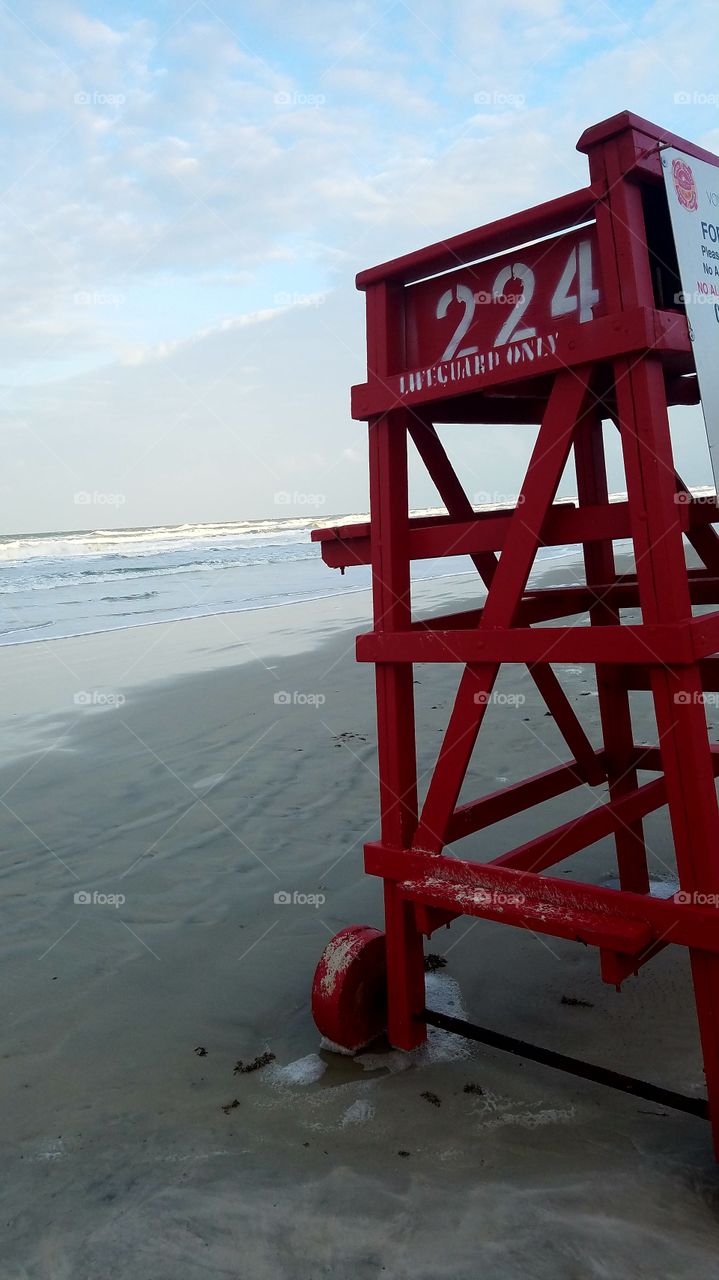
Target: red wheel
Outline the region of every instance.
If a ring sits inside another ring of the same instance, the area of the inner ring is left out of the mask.
[[[384,932],[368,926],[350,925],[341,930],[326,946],[316,970],[312,990],[312,1011],[315,1022],[322,1035],[339,1047],[352,1052],[359,1050],[380,1036],[386,1029],[386,953]]]

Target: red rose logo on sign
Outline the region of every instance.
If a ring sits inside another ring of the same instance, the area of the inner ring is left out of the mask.
[[[692,170],[686,162],[675,158],[672,162],[672,172],[674,185],[678,200],[681,206],[690,211],[694,211],[698,209],[697,189]]]

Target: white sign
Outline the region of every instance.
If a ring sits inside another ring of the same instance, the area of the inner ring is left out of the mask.
[[[661,152],[665,183],[682,287],[682,300],[685,305],[693,351],[715,482],[719,490],[719,166],[688,156],[672,147]]]

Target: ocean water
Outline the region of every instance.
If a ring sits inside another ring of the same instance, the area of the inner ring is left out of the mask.
[[[370,584],[369,566],[350,567],[343,576],[322,563],[319,545],[309,541],[312,528],[366,520],[366,514],[322,518],[292,518],[237,522],[0,536],[0,645],[8,645],[200,616],[294,603],[367,588]],[[467,557],[416,562],[412,573],[417,580],[468,572],[473,568]],[[545,554],[556,557],[563,549],[554,547]]]

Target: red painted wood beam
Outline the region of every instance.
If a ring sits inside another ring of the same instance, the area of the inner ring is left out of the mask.
[[[541,373],[548,374],[650,350],[655,354],[691,354],[686,317],[681,313],[639,307],[565,329],[557,338],[556,353],[542,356]],[[524,367],[500,364],[493,370],[470,374],[459,381],[440,382],[433,376],[431,383],[411,393],[402,389],[408,380],[405,373],[387,374],[380,377],[370,371],[367,383],[353,386],[351,394],[351,413],[354,418],[364,420],[399,407],[413,408],[442,403],[452,398],[452,390],[461,395],[507,384],[521,385],[523,372],[527,378],[537,376],[537,369],[532,363]]]
[[[455,555],[475,555],[503,550],[513,510],[480,512],[469,518],[455,520],[448,516],[414,517],[409,520],[409,553],[411,559],[438,558]],[[626,501],[578,508],[569,503],[554,505],[548,513],[539,542],[542,547],[615,539],[627,539],[631,534],[629,507]],[[319,529],[311,531],[311,541],[320,542],[323,560],[331,567],[338,568],[370,562],[370,523],[363,523]],[[719,522],[719,503],[713,499],[680,503],[680,518],[683,531],[701,530],[713,522]]]
[[[380,281],[407,284],[504,251],[583,223],[592,219],[596,196],[591,187],[586,187],[431,245],[362,271],[356,277],[357,287],[362,290]]]
[[[546,704],[554,716],[558,728],[564,738],[569,750],[585,780],[594,785],[602,779],[602,773],[598,770],[594,751],[554,672],[548,667],[530,667],[530,674]],[[456,520],[468,520],[474,516],[472,506],[433,425],[429,422],[421,424],[414,418],[409,427],[411,437],[451,517]],[[492,591],[498,571],[498,560],[492,550],[470,557],[488,591]]]
[[[555,380],[542,423],[534,445],[518,502],[522,509],[511,520],[504,551],[489,584],[481,631],[500,630],[505,633],[514,623],[534,560],[545,516],[554,501],[576,427],[591,402],[590,370],[585,368],[573,374],[565,369]],[[441,848],[445,842],[447,825],[454,810],[502,658],[487,660],[480,651],[463,673],[420,816],[415,842],[418,847],[433,851]],[[576,759],[589,744],[570,707],[561,728]],[[575,746],[567,726],[578,728],[583,745]],[[550,671],[553,691],[557,679]],[[592,751],[591,766],[596,766]]]
[[[618,827],[629,825],[666,804],[666,790],[663,778],[657,778],[629,792],[618,800],[600,805],[583,814],[495,859],[489,865],[514,868],[525,871],[539,872],[569,857],[616,832]]]
[[[705,149],[629,111],[623,111],[603,121],[598,123],[585,130],[577,144],[577,151],[588,154],[612,141],[617,145],[620,169],[624,177],[636,173],[643,177],[650,176],[660,180],[662,176],[659,155],[660,147],[675,147],[684,153],[711,164],[717,165],[717,157]]]
[[[649,924],[656,937],[664,935],[668,942],[719,953],[719,934],[717,908],[712,904],[679,903],[669,900],[536,874],[507,867],[469,862],[447,856],[393,850],[378,843],[365,845],[365,868],[368,873],[398,881],[400,889],[410,898],[459,914],[484,915],[487,895],[519,896],[556,917],[562,910],[603,914],[610,920],[620,917]]]
[[[500,789],[486,796],[458,807],[453,814],[448,828],[447,843],[456,841],[536,805],[567,792],[583,784],[585,779],[574,760],[555,767],[531,778]],[[596,758],[599,768],[603,773],[602,753],[597,751]]]
[[[598,662],[681,665],[693,662],[698,655],[693,623],[607,626],[603,628],[575,627],[544,627],[537,629],[522,626],[493,629],[369,633],[358,636],[356,644],[357,661],[369,662],[455,662],[469,664],[485,663]],[[704,641],[707,654],[719,650],[716,620],[710,627],[704,626]]]
[[[627,668],[622,674],[624,682],[629,690],[651,690],[652,666],[638,664]],[[719,658],[708,658],[699,662],[699,672],[703,690],[708,693],[719,692]],[[712,750],[719,749],[713,745]]]
[[[600,948],[600,969],[602,980],[610,985],[614,986],[619,990],[621,983],[631,976],[636,976],[640,968],[668,946],[666,941],[661,940],[653,942],[634,953],[622,953],[606,948]]]
[[[639,595],[637,582],[619,579],[613,584],[602,584],[593,589],[583,586],[539,589],[525,592],[516,621],[525,626],[587,612],[597,600],[618,608],[639,608]],[[484,612],[481,608],[428,617],[412,624],[412,631],[439,631],[455,629],[461,630],[479,626]],[[698,575],[689,581],[692,604],[719,604],[719,579],[704,575]]]

